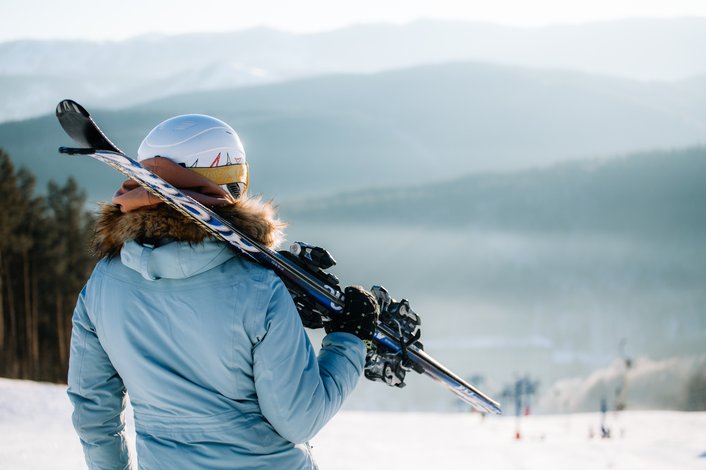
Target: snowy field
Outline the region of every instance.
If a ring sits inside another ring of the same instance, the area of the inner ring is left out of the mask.
[[[615,437],[608,439],[596,438],[600,418],[598,414],[550,415],[525,417],[521,424],[522,439],[514,440],[515,418],[509,417],[483,419],[477,414],[390,413],[342,412],[312,441],[314,455],[322,469],[467,469],[568,469],[572,470],[621,469],[706,469],[706,414],[657,411],[634,411],[608,416],[607,424]],[[0,379],[0,470],[46,469],[85,469],[81,449],[70,424],[70,406],[62,386]]]

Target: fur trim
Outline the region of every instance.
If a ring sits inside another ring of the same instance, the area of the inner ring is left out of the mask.
[[[211,236],[197,223],[165,204],[161,204],[155,208],[139,210],[123,213],[118,205],[105,203],[100,205],[100,211],[96,222],[93,243],[93,252],[100,257],[113,257],[118,255],[125,241],[134,240],[145,242],[167,238],[198,244]],[[212,208],[216,213],[232,223],[234,227],[261,243],[275,250],[284,238],[283,231],[286,224],[276,218],[275,209],[271,202],[262,202],[260,198],[243,197],[237,200],[231,205]]]

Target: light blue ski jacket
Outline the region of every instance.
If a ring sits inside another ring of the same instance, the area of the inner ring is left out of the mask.
[[[100,260],[78,300],[73,319],[68,394],[74,406],[73,422],[82,443],[87,464],[92,469],[130,469],[123,417],[127,390],[135,412],[137,458],[140,469],[298,469],[315,467],[306,444],[336,412],[358,381],[364,365],[365,346],[357,337],[346,333],[327,334],[317,358],[285,286],[273,272],[234,254],[228,246],[215,240],[193,245],[185,242],[171,242],[155,248],[130,241],[124,245],[120,258]]]

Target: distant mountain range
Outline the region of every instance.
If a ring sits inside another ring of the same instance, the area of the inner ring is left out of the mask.
[[[642,153],[619,158],[567,162],[544,168],[505,173],[476,174],[448,181],[415,186],[400,186],[388,189],[362,190],[299,202],[282,207],[287,216],[301,224],[313,223],[346,224],[353,226],[423,227],[429,229],[466,229],[540,234],[627,235],[636,239],[670,236],[686,236],[694,241],[706,237],[706,147],[673,151]]]
[[[571,159],[620,154],[641,150],[682,147],[706,142],[706,93],[696,80],[676,83],[647,83],[599,77],[570,72],[537,70],[473,63],[425,66],[370,75],[342,75],[298,80],[292,82],[178,96],[119,111],[93,110],[100,125],[125,151],[133,155],[143,136],[160,121],[175,114],[195,112],[215,115],[234,125],[243,139],[252,169],[253,191],[277,198],[311,196],[361,188],[413,185],[475,172],[514,170]],[[42,188],[49,178],[62,180],[73,174],[94,200],[108,198],[119,179],[110,169],[56,155],[57,146],[70,144],[52,115],[24,121],[0,124],[0,144],[16,162],[32,168]]]
[[[318,34],[296,34],[261,28],[229,33],[167,36],[150,35],[119,42],[55,41],[20,41],[0,43],[0,121],[15,120],[43,114],[57,101],[68,95],[100,107],[122,108],[157,98],[189,92],[222,89],[336,73],[370,73],[419,65],[471,60],[529,67],[558,68],[644,80],[680,80],[706,74],[703,52],[706,48],[706,19],[679,18],[675,19],[638,19],[534,28],[521,28],[469,22],[419,21],[403,25],[366,24]]]

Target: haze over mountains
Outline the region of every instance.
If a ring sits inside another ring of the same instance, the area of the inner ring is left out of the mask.
[[[364,188],[348,194],[284,204],[281,211],[291,223],[289,240],[313,241],[330,248],[339,263],[342,283],[384,283],[393,296],[409,298],[424,320],[425,345],[449,365],[465,373],[482,373],[495,378],[527,370],[547,383],[558,378],[587,373],[614,360],[619,342],[627,341],[630,355],[657,358],[706,354],[706,324],[704,320],[706,266],[706,148],[669,152],[655,152],[597,161],[569,162],[543,169],[468,176],[441,183],[373,190]]]
[[[188,92],[230,88],[335,73],[368,73],[426,64],[473,60],[532,67],[559,68],[644,80],[679,80],[706,74],[703,52],[706,48],[706,19],[679,18],[675,19],[637,19],[535,28],[521,28],[469,22],[418,21],[403,25],[378,24],[362,25],[318,34],[296,34],[262,28],[221,34],[194,34],[174,36],[143,36],[120,42],[44,41],[15,41],[0,44],[0,122],[45,114],[60,99],[72,96],[88,105],[120,108],[162,97]]]

